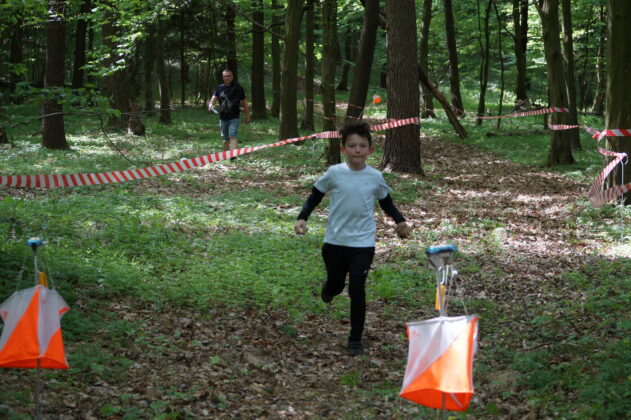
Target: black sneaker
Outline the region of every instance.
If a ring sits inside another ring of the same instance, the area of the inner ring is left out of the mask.
[[[364,354],[364,351],[363,346],[361,341],[349,341],[348,346],[348,355],[352,357]]]
[[[321,292],[321,298],[323,302],[327,303],[327,304],[331,302],[333,298],[333,296],[328,294],[325,290],[326,284],[326,282],[325,282],[322,287]]]

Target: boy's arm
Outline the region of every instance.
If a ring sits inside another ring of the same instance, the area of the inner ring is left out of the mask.
[[[389,194],[383,199],[379,200],[379,204],[383,211],[394,220],[396,224],[395,231],[400,237],[404,238],[408,236],[411,232],[411,228],[406,222],[404,217],[400,213],[394,204],[390,195]]]
[[[302,234],[306,233],[306,222],[308,218],[317,205],[321,202],[325,194],[319,190],[314,186],[310,195],[305,202],[301,211],[297,218],[297,221],[295,225],[295,232],[298,234]]]

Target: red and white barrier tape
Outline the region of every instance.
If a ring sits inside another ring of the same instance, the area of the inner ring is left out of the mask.
[[[570,112],[568,108],[560,107],[550,107],[544,108],[534,110],[515,113],[508,114],[499,116],[475,116],[475,118],[482,119],[495,119],[508,118],[519,117],[544,114],[561,112],[566,113]]]
[[[235,149],[169,163],[138,169],[97,173],[63,174],[39,175],[16,175],[0,176],[0,186],[31,188],[73,187],[115,183],[136,180],[179,172],[202,166],[257,151],[265,148],[276,147],[313,138],[339,138],[339,133],[335,131],[328,131],[295,138],[286,139],[271,144]],[[418,124],[418,118],[410,118],[403,120],[395,120],[372,127],[373,132],[410,124]]]
[[[599,154],[606,156],[615,158],[609,162],[594,181],[590,187],[587,196],[591,203],[596,207],[600,207],[610,202],[618,196],[631,190],[631,183],[617,186],[601,191],[603,185],[605,180],[617,165],[627,157],[627,153],[620,153],[598,147]],[[600,131],[588,126],[582,125],[550,125],[549,128],[553,130],[565,130],[575,128],[583,128],[600,142],[605,137],[631,137],[631,129],[607,129]]]
[[[610,202],[618,196],[625,193],[631,189],[631,184],[626,184],[615,186],[603,191],[601,190],[605,180],[617,165],[627,158],[627,154],[613,151],[598,147],[598,152],[605,156],[613,157],[614,159],[610,161],[602,171],[596,180],[592,184],[587,194],[589,201],[596,207],[600,207]],[[595,130],[594,136],[599,143],[604,137],[613,136],[621,137],[622,136],[627,136],[631,137],[631,130],[625,129],[605,129],[599,133]]]

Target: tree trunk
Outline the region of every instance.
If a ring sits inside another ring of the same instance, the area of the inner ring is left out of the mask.
[[[154,24],[149,24],[147,30],[147,36],[144,43],[144,82],[145,104],[144,109],[149,115],[153,115],[155,112],[155,106],[153,92],[153,76],[156,59],[155,54],[156,37]]]
[[[164,42],[166,35],[166,30],[167,22],[161,19],[158,23],[158,33],[156,41],[156,66],[159,82],[160,104],[160,113],[159,122],[165,124],[171,124],[170,101],[170,94],[168,78],[166,73],[164,52]]]
[[[265,71],[264,62],[265,58],[264,31],[264,12],[262,0],[252,0],[252,59],[251,82],[251,103],[252,113],[251,115],[253,119],[265,119],[267,115],[265,100]]]
[[[351,64],[354,60],[355,32],[351,30],[352,31],[347,32],[346,35],[344,45],[344,61],[341,78],[335,90],[342,91],[348,91],[348,81],[350,70]]]
[[[514,47],[516,66],[516,83],[515,87],[516,101],[516,106],[528,106],[528,97],[526,89],[526,64],[525,43],[526,33],[524,28],[522,28],[522,0],[512,0],[512,11],[514,31]],[[526,16],[526,21],[527,23],[527,6],[525,10]]]
[[[281,67],[280,94],[280,135],[282,139],[298,137],[297,112],[297,65],[300,36],[300,30],[304,0],[288,0],[287,4],[285,24],[285,32],[284,39],[285,43]]]
[[[111,107],[119,111],[121,116],[111,115],[108,120],[108,125],[112,128],[119,130],[126,130],[129,126],[130,109],[131,97],[130,80],[127,67],[120,66],[119,62],[124,62],[126,66],[129,60],[128,58],[117,53],[118,44],[116,40],[120,34],[115,24],[119,17],[115,8],[112,6],[106,17],[107,21],[102,28],[102,33],[103,43],[108,53],[105,64],[109,71],[108,75],[105,78],[105,84],[106,90],[111,100]]]
[[[356,64],[353,71],[351,91],[349,97],[349,102],[346,113],[346,120],[359,118],[363,113],[370,80],[377,35],[379,12],[379,0],[365,0],[364,5],[365,8],[364,13],[363,24],[360,39],[360,47]]]
[[[537,0],[536,4],[542,23],[544,46],[547,67],[548,89],[552,105],[558,107],[566,107],[568,103],[561,47],[559,17],[559,0]],[[571,147],[571,137],[567,130],[553,130],[551,134],[551,143],[547,163],[548,167],[556,164],[567,165],[574,163]],[[549,118],[550,124],[569,124],[568,113],[552,113]]]
[[[86,39],[88,23],[84,16],[90,13],[91,7],[91,0],[84,0],[81,6],[80,11],[81,16],[77,23],[76,31],[75,48],[72,85],[71,85],[73,89],[77,89],[83,87],[84,79],[84,72],[83,67],[86,62]]]
[[[568,101],[568,107],[570,112],[569,119],[569,125],[578,125],[577,106],[577,102],[575,68],[571,6],[571,0],[562,0],[562,26],[563,36],[563,56],[566,86]],[[581,150],[581,147],[578,127],[567,131],[570,138],[571,146],[573,150]]]
[[[480,0],[477,1],[478,11],[478,22],[480,37],[480,50],[482,61],[480,65],[480,74],[479,78],[480,82],[480,87],[478,107],[478,116],[483,116],[485,111],[485,98],[487,89],[490,57],[490,41],[489,22],[491,9],[493,0],[488,0],[482,24],[480,26]],[[476,121],[476,125],[480,126],[483,120],[479,118]],[[484,42],[482,42],[482,36],[484,36]]]
[[[186,59],[185,26],[185,21],[186,17],[185,14],[185,10],[182,10],[178,16],[179,20],[180,43],[180,77],[181,99],[181,106],[184,107],[186,100],[186,85],[189,81],[189,65]]]
[[[419,74],[416,38],[416,13],[414,0],[400,0],[396,3],[391,1],[386,2],[387,31],[387,71],[388,99],[387,103],[388,117],[398,119],[417,117],[419,113],[419,91],[417,87]],[[383,167],[395,171],[410,173],[422,174],[419,125],[412,124],[387,130],[384,153],[382,161]]]
[[[627,0],[608,0],[608,25],[607,48],[607,62],[610,66],[607,75],[607,97],[605,123],[607,129],[631,129],[631,102],[628,98],[628,93],[631,89],[631,69],[628,65],[631,61],[631,31],[629,31],[629,23],[631,19],[631,3]],[[618,165],[608,178],[605,186],[609,187],[631,183],[631,166],[628,159],[623,161],[624,167]],[[631,155],[631,142],[629,137],[607,137],[607,148],[614,151]],[[626,192],[624,196],[626,206],[631,204],[631,192]],[[624,169],[624,180],[621,174]]]
[[[419,46],[419,65],[421,69],[429,69],[429,38],[432,15],[432,0],[423,0],[423,13],[420,33]],[[436,116],[434,112],[433,95],[430,89],[425,84],[421,83],[421,97],[420,101],[421,113],[421,118],[435,118]]]
[[[0,126],[0,144],[9,144],[9,141],[8,136],[4,127]]]
[[[429,79],[426,73],[425,69],[419,68],[419,77],[422,83],[431,91],[433,95],[441,104],[452,126],[460,138],[464,139],[468,137],[468,135],[466,131],[459,121],[457,116],[448,101],[445,97]]]
[[[498,108],[498,115],[503,115],[503,104],[505,89],[505,80],[504,76],[505,70],[503,50],[502,35],[503,22],[502,17],[499,12],[496,1],[494,1],[493,4],[495,12],[498,28],[497,38],[498,42],[498,50],[500,65],[500,92]],[[501,124],[501,118],[497,118],[496,128],[499,129]]]
[[[64,86],[65,33],[65,13],[66,5],[64,0],[55,0],[49,3],[49,17],[46,27],[46,57],[44,87],[53,91],[57,90],[62,91]],[[43,114],[42,123],[43,138],[42,145],[47,148],[54,149],[69,149],[66,139],[63,112],[62,97],[57,91],[55,95],[47,96],[43,103],[42,110]]]
[[[323,131],[336,131],[335,98],[335,73],[336,69],[335,52],[337,45],[337,0],[323,0],[322,7],[322,18],[323,36],[322,83],[321,88],[324,116]],[[326,151],[326,159],[327,165],[333,165],[341,162],[340,153],[340,144],[338,138],[331,138]]]
[[[225,13],[225,17],[227,28],[226,36],[227,60],[227,68],[233,72],[235,81],[238,81],[238,68],[237,53],[236,30],[235,24],[236,16],[236,3],[230,1],[225,4],[226,9]]]
[[[464,115],[464,108],[460,91],[460,86],[458,57],[456,43],[456,34],[452,4],[452,0],[443,0],[445,16],[445,27],[449,61],[449,71],[450,87],[452,102],[455,111],[458,116]]]
[[[24,46],[23,37],[23,21],[21,16],[16,18],[16,24],[11,32],[10,49],[9,62],[13,65],[18,65],[23,64],[23,50]],[[9,74],[9,90],[11,93],[15,92],[17,83],[23,80],[23,76],[13,69]],[[16,102],[21,103],[22,99],[17,99]]]
[[[280,82],[281,64],[280,41],[279,37],[275,35],[276,31],[272,33],[271,51],[272,61],[272,98],[271,113],[273,117],[279,117],[280,109]],[[277,0],[272,0],[272,22],[274,26],[281,23],[280,15],[279,11],[280,7],[277,3]]]
[[[607,28],[603,23],[599,26],[601,27],[598,47],[596,59],[596,89],[592,106],[592,112],[598,115],[602,115],[604,111],[605,94],[607,83],[607,78],[605,73],[606,65],[604,58],[605,52],[605,39]],[[604,22],[605,18],[604,8],[601,5],[599,16],[601,17],[599,22]]]
[[[305,20],[305,83],[304,90],[305,102],[304,107],[305,111],[301,125],[301,129],[306,130],[314,130],[314,70],[315,66],[314,43],[314,26],[315,6],[313,0],[307,0]]]

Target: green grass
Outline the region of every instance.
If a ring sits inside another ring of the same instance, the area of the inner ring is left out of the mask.
[[[37,236],[48,241],[42,252],[42,265],[72,308],[63,320],[65,339],[77,348],[70,356],[73,375],[80,380],[100,379],[113,382],[125,378],[130,361],[119,349],[143,347],[152,355],[171,350],[169,336],[147,337],[139,321],[118,319],[109,308],[112,302],[128,299],[157,311],[167,306],[202,312],[210,306],[235,310],[247,308],[264,313],[272,308],[287,311],[296,323],[315,315],[341,321],[347,317],[347,300],[337,299],[330,313],[314,295],[324,274],[319,252],[326,222],[324,211],[310,217],[308,237],[291,235],[294,219],[311,184],[325,168],[321,160],[325,141],[309,141],[304,144],[263,150],[236,162],[138,182],[80,188],[18,191],[0,190],[0,297],[32,282],[31,254],[23,240]],[[544,284],[543,292],[560,298],[553,305],[539,306],[536,298],[525,294],[525,314],[514,314],[512,304],[481,296],[466,300],[470,311],[482,314],[481,332],[493,345],[480,350],[475,374],[499,390],[497,398],[525,400],[542,417],[585,418],[623,418],[628,411],[631,394],[631,353],[629,309],[631,302],[631,263],[628,258],[602,259],[596,264],[586,261],[580,270],[562,271],[562,282]],[[21,127],[14,134],[15,148],[3,148],[0,157],[0,174],[96,172],[134,167],[111,147],[110,140],[141,168],[145,162],[162,163],[219,151],[221,147],[214,117],[199,108],[173,111],[174,125],[164,127],[149,117],[146,138],[102,132],[97,121],[69,116],[67,123],[71,151],[50,151],[40,148],[36,124]],[[433,273],[421,263],[425,246],[445,237],[477,238],[480,251],[459,254],[460,275],[484,285],[507,273],[487,260],[507,258],[501,247],[507,226],[502,222],[473,216],[458,224],[446,218],[436,229],[418,232],[417,240],[405,242],[371,273],[367,299],[386,303],[384,312],[397,316],[399,308],[412,314],[420,307],[433,307]],[[478,147],[523,164],[540,166],[546,158],[549,136],[486,136],[490,122],[478,129],[467,123],[470,139],[456,140],[443,117],[436,121],[423,121],[423,133]],[[617,243],[621,235],[629,237],[629,229],[615,224],[619,209],[594,209],[578,202],[567,228],[591,230],[604,245]],[[360,368],[340,373],[339,383],[354,403],[367,396],[386,401],[397,400],[398,385],[387,379],[366,384]],[[581,135],[584,151],[575,153],[576,166],[549,169],[580,180],[589,180],[603,166],[590,137]],[[441,193],[432,178],[416,179],[386,173],[387,180],[396,190],[398,203],[413,204],[420,194]],[[277,142],[275,119],[241,127],[241,146]],[[131,418],[142,416],[120,396],[118,400],[96,408],[98,415]],[[472,414],[477,418],[502,415],[501,404],[490,398]],[[502,130],[529,130],[537,128],[539,116],[532,121],[503,121]],[[28,396],[5,388],[0,397],[15,407],[23,406]],[[161,401],[149,407],[153,418],[177,418]],[[369,106],[367,114],[378,119],[385,116],[385,106]],[[282,334],[295,339],[299,332],[291,325],[281,325]],[[163,389],[173,399],[186,401],[189,395]],[[523,341],[544,344],[526,351],[518,351]],[[358,408],[365,417],[377,416],[371,407]],[[414,419],[434,414],[419,407]],[[5,413],[9,418],[22,418],[16,408]],[[381,149],[369,161],[377,166]],[[222,364],[221,356],[213,356],[213,363]]]

